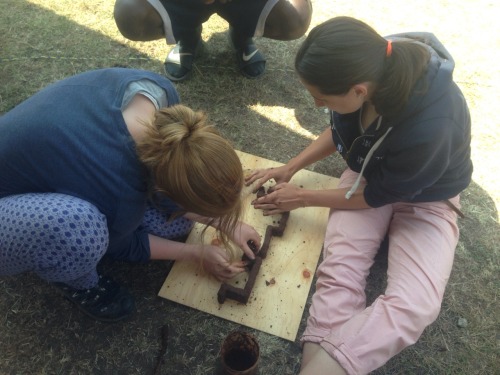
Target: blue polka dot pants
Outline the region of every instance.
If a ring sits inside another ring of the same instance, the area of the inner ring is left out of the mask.
[[[96,266],[108,248],[108,230],[105,216],[93,205],[81,199],[66,195],[51,193],[32,193],[20,195],[10,196],[0,199],[0,275],[11,275],[31,271],[50,282],[61,282],[78,289],[92,288],[97,284],[98,278]]]
[[[77,289],[85,289],[94,287],[98,281],[96,266],[107,250],[109,237],[106,218],[97,208],[88,202],[72,196],[53,193],[31,193],[20,195],[10,196],[0,199],[0,275],[13,275],[26,272],[34,272],[43,279],[52,282],[61,282]],[[190,220],[180,217],[171,220],[170,215],[177,209],[172,203],[170,209],[160,211],[152,206],[148,207],[142,224],[148,233],[168,239],[176,239],[187,235],[194,225]]]
[[[162,212],[152,206],[149,206],[145,213],[142,225],[146,230],[150,234],[164,238],[174,240],[186,236],[191,230],[193,226],[193,222],[190,220],[183,217],[178,217],[174,219],[171,219],[171,213],[167,208],[166,212],[164,206]],[[178,209],[174,206],[172,212]]]

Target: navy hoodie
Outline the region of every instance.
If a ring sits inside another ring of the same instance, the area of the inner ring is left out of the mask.
[[[86,72],[57,82],[45,88],[17,106],[0,118],[0,197],[26,193],[62,193],[80,198],[93,204],[106,216],[109,233],[109,245],[107,254],[115,258],[133,261],[147,261],[150,257],[148,235],[141,226],[148,196],[148,173],[139,160],[135,151],[135,144],[127,128],[122,115],[121,108],[124,92],[129,83],[147,78],[166,90],[169,106],[178,103],[179,98],[170,81],[155,73],[139,70],[119,68],[110,68]]]
[[[390,40],[411,39],[425,44],[432,54],[427,71],[421,79],[417,82],[407,105],[397,117],[388,120],[383,117],[380,125],[376,120],[362,135],[359,126],[359,111],[343,115],[330,111],[333,140],[337,149],[352,170],[362,172],[367,181],[364,191],[365,200],[373,208],[396,202],[427,202],[444,200],[454,197],[470,184],[472,172],[472,162],[470,158],[471,125],[470,116],[464,96],[453,80],[454,59],[432,33],[407,33],[388,36]]]

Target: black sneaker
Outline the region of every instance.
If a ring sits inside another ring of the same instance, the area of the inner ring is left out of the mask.
[[[229,32],[229,39],[232,46],[235,49],[237,62],[241,73],[247,78],[253,79],[261,76],[265,72],[266,60],[263,54],[258,49],[254,43],[253,38],[249,37],[242,37],[237,34],[231,26]]]
[[[108,322],[114,322],[122,320],[130,316],[135,310],[135,304],[134,299],[126,289],[107,277],[99,276],[99,281],[97,286],[91,289],[81,290],[75,289],[64,284],[56,283],[62,292],[64,297],[78,307],[83,312],[89,316],[99,321]]]
[[[190,38],[180,39],[173,49],[169,52],[165,61],[164,65],[166,76],[172,81],[177,82],[182,81],[190,77],[195,59],[200,53],[203,47],[203,43],[201,37],[201,27],[196,29],[194,33]]]

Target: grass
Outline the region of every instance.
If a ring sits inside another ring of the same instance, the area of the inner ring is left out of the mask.
[[[336,15],[350,15],[365,20],[383,34],[419,30],[434,31],[454,55],[457,63],[455,77],[470,104],[473,121],[474,182],[462,195],[462,205],[467,218],[459,221],[461,232],[455,263],[439,318],[425,332],[417,343],[392,359],[374,374],[499,374],[499,356],[499,226],[500,188],[497,146],[500,136],[495,106],[499,101],[500,69],[495,54],[500,46],[500,27],[496,19],[499,6],[493,1],[460,2],[423,0],[414,4],[389,0],[377,3],[361,0],[345,2],[315,0],[313,25]],[[143,265],[102,263],[101,267],[129,288],[137,298],[138,314],[126,324],[105,325],[88,319],[58,297],[54,289],[33,275],[0,278],[0,374],[147,374],[153,372],[160,346],[160,329],[167,322],[171,328],[168,351],[162,369],[163,374],[215,374],[219,372],[217,357],[220,344],[227,333],[240,326],[157,297],[170,265],[164,261]],[[184,103],[194,108],[205,110],[224,135],[240,150],[285,163],[324,129],[327,119],[322,110],[314,108],[312,100],[301,86],[293,70],[293,58],[301,40],[286,43],[263,39],[257,41],[269,60],[265,78],[254,81],[243,79],[235,69],[235,62],[227,44],[227,23],[213,16],[204,26],[203,36],[207,51],[197,63],[193,79],[177,86]],[[86,70],[112,66],[128,66],[162,73],[162,63],[168,50],[164,41],[142,43],[128,41],[119,35],[112,17],[113,2],[101,0],[72,1],[64,0],[3,0],[0,16],[0,114],[7,111],[49,83]],[[296,374],[300,365],[300,347],[298,341],[290,342],[250,329],[257,336],[262,350],[260,371],[262,375]],[[371,301],[384,289],[384,254],[373,268],[367,292]],[[338,176],[344,166],[339,157],[332,157],[311,166],[317,172]],[[457,325],[460,317],[468,322],[464,328]],[[306,307],[299,332],[305,328]]]

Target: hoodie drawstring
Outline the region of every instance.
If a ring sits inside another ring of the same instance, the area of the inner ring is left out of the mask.
[[[361,170],[356,180],[351,188],[345,195],[346,200],[350,199],[353,194],[359,186],[364,170],[367,165],[373,154],[383,141],[392,129],[391,126],[385,133],[385,134],[378,139],[374,144],[367,154],[362,166]],[[380,126],[382,121],[382,116],[380,116],[377,125],[377,130]]]

